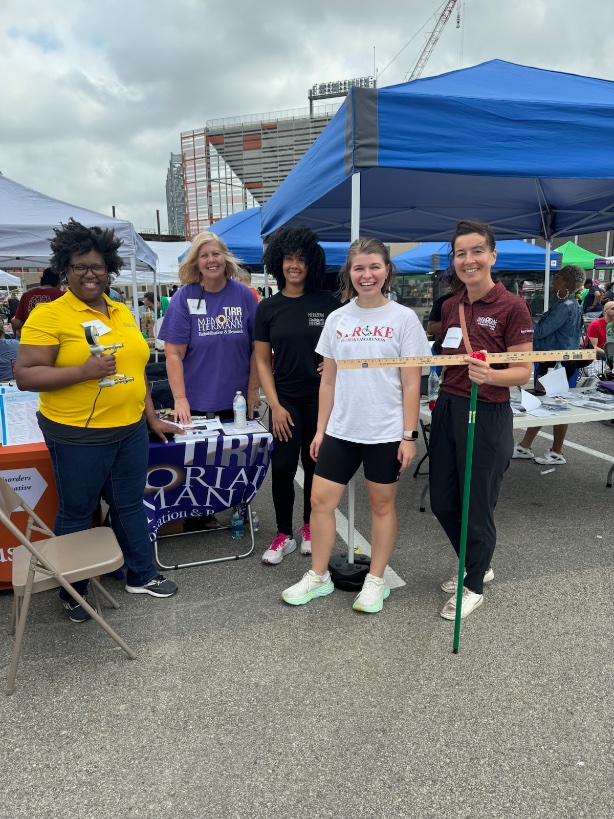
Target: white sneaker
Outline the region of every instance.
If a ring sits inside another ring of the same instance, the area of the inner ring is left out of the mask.
[[[262,562],[268,564],[275,565],[281,563],[284,557],[288,554],[292,553],[296,548],[296,541],[292,538],[282,533],[278,533],[273,540],[271,545],[264,553],[262,557]]]
[[[532,449],[523,447],[518,443],[514,448],[512,456],[512,459],[534,459],[534,454]]]
[[[440,587],[444,592],[452,594],[456,592],[457,588],[457,576],[456,574],[449,579],[441,583]],[[494,578],[494,572],[492,567],[489,567],[484,575],[483,582],[486,583],[491,582]],[[466,578],[466,570],[464,575]]]
[[[465,618],[475,609],[483,603],[483,595],[477,594],[473,592],[466,587],[463,587],[461,610],[461,619]],[[456,595],[453,595],[444,606],[440,613],[441,617],[448,620],[455,620],[456,614]]]
[[[303,555],[311,555],[312,552],[311,547],[311,543],[310,528],[309,524],[305,524],[300,527],[299,531],[301,535],[302,539],[300,547],[300,553]]]
[[[370,613],[375,613],[381,611],[383,607],[383,602],[390,594],[390,589],[384,579],[368,573],[365,578],[361,592],[357,596],[353,604],[353,609],[359,611]]]
[[[325,576],[321,577],[317,575],[310,569],[299,582],[284,590],[281,595],[283,600],[290,605],[302,605],[307,603],[315,597],[326,596],[330,594],[334,591],[334,586],[328,570]]]
[[[542,457],[535,457],[535,462],[541,465],[559,465],[566,464],[566,460],[561,453],[555,452],[549,449]]]

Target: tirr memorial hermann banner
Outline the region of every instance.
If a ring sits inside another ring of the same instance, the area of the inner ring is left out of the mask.
[[[209,515],[229,509],[240,504],[250,504],[266,475],[273,446],[271,433],[264,431],[247,434],[223,435],[187,441],[150,444],[148,473],[144,500],[148,521],[150,537],[153,542],[158,528],[170,522]]]

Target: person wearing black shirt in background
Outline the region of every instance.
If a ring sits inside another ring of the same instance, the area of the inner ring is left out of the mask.
[[[256,360],[261,384],[270,405],[270,428],[275,440],[271,461],[272,491],[278,533],[262,557],[264,563],[277,564],[297,548],[293,533],[294,480],[300,456],[304,472],[304,501],[301,553],[305,555],[311,554],[309,522],[311,512],[310,497],[315,464],[309,451],[317,426],[321,360],[315,349],[327,316],[340,306],[330,291],[321,290],[326,274],[325,254],[318,242],[318,236],[306,227],[281,228],[268,237],[264,255],[264,264],[277,282],[279,292],[259,303],[256,314],[254,335]]]

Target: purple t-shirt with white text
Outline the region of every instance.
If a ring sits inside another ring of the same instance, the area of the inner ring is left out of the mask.
[[[186,394],[191,410],[214,412],[231,408],[234,396],[239,389],[245,397],[247,392],[255,313],[257,304],[250,290],[240,282],[229,278],[222,290],[216,293],[207,292],[197,283],[184,285],[174,295],[165,314],[160,336],[164,341],[179,345],[186,344],[187,348],[183,363]]]

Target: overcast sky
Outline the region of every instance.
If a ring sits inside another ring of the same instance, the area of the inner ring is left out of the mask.
[[[118,216],[132,221],[138,230],[154,229],[159,208],[163,231],[167,227],[165,182],[170,153],[180,151],[180,132],[203,126],[210,119],[307,106],[307,88],[316,83],[373,74],[374,58],[380,86],[402,83],[413,66],[444,3],[434,0],[309,0],[77,0],[0,0],[0,173],[51,196],[110,215],[113,204]],[[614,2],[610,0],[459,0],[462,21],[458,29],[454,11],[422,75],[430,76],[495,59],[614,80]]]

